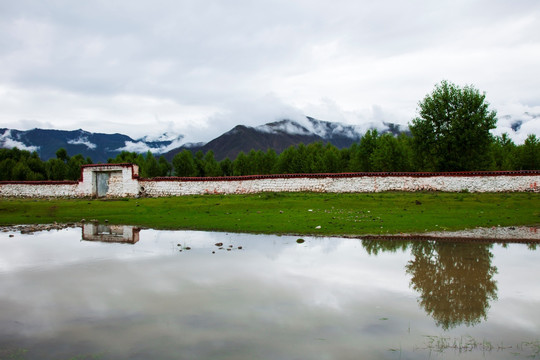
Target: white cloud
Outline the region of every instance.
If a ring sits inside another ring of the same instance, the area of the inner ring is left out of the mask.
[[[256,129],[264,132],[273,133],[284,132],[289,134],[302,135],[311,135],[310,131],[304,127],[295,125],[298,123],[284,122],[280,123],[272,126],[264,125],[258,127]]]
[[[518,144],[522,144],[529,135],[533,134],[540,138],[540,106],[530,107],[519,104],[508,104],[508,103],[502,106],[502,111],[498,111],[498,121],[496,129],[492,130],[492,134],[498,136],[502,135],[504,133],[508,134],[514,143]],[[516,132],[511,127],[517,123],[521,123]]]
[[[5,134],[0,135],[0,147],[5,148],[10,148],[8,149],[15,148],[15,147],[21,150],[26,150],[31,152],[39,150],[39,146],[28,146],[23,143],[20,141],[13,138],[11,134],[11,130],[7,130],[3,133]]]
[[[68,140],[67,144],[78,145],[84,145],[89,149],[95,149],[96,147],[96,145],[95,144],[90,142],[87,138],[83,137],[80,137],[80,138],[73,140]]]
[[[137,142],[126,141],[124,147],[114,150],[117,151],[124,151],[141,153],[145,153],[151,151],[154,155],[158,154],[162,154],[177,148],[184,144],[181,137],[172,141],[167,145],[156,147],[150,145],[144,141],[135,141]]]
[[[177,140],[183,138],[182,134],[177,134],[170,130],[160,134],[148,135],[146,135],[140,139],[146,142],[155,142],[172,141]]]
[[[124,151],[140,153],[145,153],[148,151],[152,151],[152,150],[146,143],[142,142],[136,142],[126,141],[124,147],[115,150],[118,151]]]
[[[375,105],[369,108],[365,108],[350,110],[344,110],[342,106],[338,105],[335,101],[328,99],[323,99],[319,104],[309,104],[305,107],[306,111],[314,117],[320,120],[340,122],[349,125],[354,126],[355,130],[360,133],[364,133],[370,129],[376,129],[380,131],[384,130],[388,128],[384,123],[393,123],[405,126],[409,119],[401,114],[388,111],[379,106]],[[312,130],[317,132],[317,128]]]

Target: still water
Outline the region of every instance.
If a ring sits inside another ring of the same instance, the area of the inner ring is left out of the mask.
[[[131,228],[96,228],[45,231],[26,235],[13,232],[0,233],[0,359],[404,359],[503,359],[540,358],[540,251],[527,244],[506,244],[384,241],[332,238],[295,237],[183,231],[161,231]]]

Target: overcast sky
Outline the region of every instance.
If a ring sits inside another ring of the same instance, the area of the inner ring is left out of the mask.
[[[359,125],[383,121],[407,124],[416,114],[418,102],[444,78],[461,86],[471,84],[486,94],[488,101],[499,116],[499,132],[509,131],[510,121],[502,116],[509,115],[526,120],[520,132],[512,136],[520,143],[528,132],[540,136],[540,117],[522,116],[526,112],[540,115],[540,0],[377,0],[156,0],[148,1],[126,0],[81,1],[63,0],[0,0],[0,126],[24,130],[34,128],[79,129],[109,133],[119,132],[135,137],[158,134],[166,131],[186,135],[185,141],[208,141],[238,124],[259,125],[284,118],[299,119],[306,114],[320,119]]]

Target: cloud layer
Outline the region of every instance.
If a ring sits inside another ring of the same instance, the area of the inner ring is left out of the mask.
[[[413,0],[408,2],[386,0],[377,2],[348,0],[279,0],[243,1],[197,0],[134,2],[125,0],[84,2],[20,0],[0,3],[0,127],[26,129],[39,123],[55,128],[87,130],[97,132],[122,132],[136,138],[168,132],[185,134],[184,141],[207,141],[240,123],[255,126],[285,118],[295,119],[303,115],[361,126],[384,121],[405,124],[415,116],[417,104],[441,80],[446,79],[461,85],[472,84],[487,94],[487,99],[500,115],[540,114],[540,90],[537,85],[540,72],[540,2],[532,0],[514,2],[481,0],[470,2]],[[540,134],[537,120],[522,129]]]
[[[28,146],[26,145],[18,139],[14,138],[11,133],[11,130],[7,130],[2,134],[0,136],[0,147],[3,148],[15,148],[15,147],[21,150],[26,150],[31,152],[39,150],[39,146]]]

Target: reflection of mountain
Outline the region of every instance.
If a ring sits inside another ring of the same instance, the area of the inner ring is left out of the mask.
[[[473,326],[479,323],[482,319],[486,319],[490,301],[497,299],[497,286],[492,276],[497,273],[497,268],[490,264],[493,256],[490,250],[493,244],[477,243],[456,243],[448,241],[421,241],[417,242],[400,240],[394,241],[369,239],[361,241],[363,246],[369,254],[377,255],[381,251],[393,252],[404,251],[409,247],[414,258],[407,264],[406,269],[407,274],[411,275],[411,287],[420,294],[419,302],[428,314],[434,318],[437,324],[445,330],[461,325]]]

